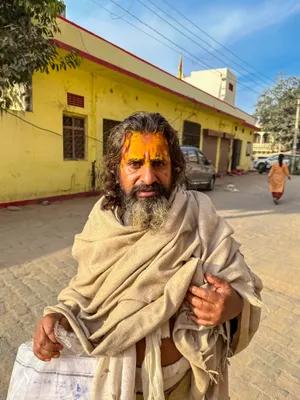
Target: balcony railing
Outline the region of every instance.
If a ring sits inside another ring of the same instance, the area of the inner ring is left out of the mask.
[[[253,149],[258,150],[265,150],[272,149],[272,147],[273,147],[271,143],[253,143]]]

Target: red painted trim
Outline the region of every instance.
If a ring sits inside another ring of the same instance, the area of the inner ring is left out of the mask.
[[[87,197],[96,196],[100,194],[100,192],[96,191],[93,191],[89,192],[84,192],[72,194],[64,195],[53,196],[36,199],[24,200],[12,202],[2,203],[0,203],[0,209],[2,208],[6,208],[10,206],[25,206],[33,204],[40,204],[44,201],[54,202],[61,201],[69,200],[77,198],[83,198]]]
[[[177,92],[173,91],[154,82],[125,70],[119,67],[86,53],[81,51],[77,49],[79,53],[85,54],[86,55],[81,57],[88,59],[97,63],[101,65],[105,65],[104,63],[109,64],[108,68],[116,70],[124,74],[128,75],[137,79],[145,82],[154,86],[160,87],[162,90],[167,91],[181,97],[198,104],[202,105],[207,108],[212,109],[223,114],[234,118],[237,120],[242,121],[243,125],[256,129],[256,127],[249,124],[244,120],[236,116],[217,109],[217,108],[210,106]],[[61,16],[57,16],[58,18],[71,25],[99,39],[123,52],[132,57],[173,78],[176,79],[176,77],[168,72],[163,70],[155,65],[150,63],[131,53],[109,41],[90,31],[75,23]],[[235,110],[244,111],[237,108],[228,103],[223,101],[216,97],[194,86],[187,82],[183,81],[181,82],[192,87],[197,90],[211,97],[216,100],[221,102],[227,105]],[[69,50],[75,48],[57,40],[54,41],[63,47],[63,45],[68,46]],[[93,61],[91,58],[88,57],[93,57]],[[250,116],[247,112],[246,114]],[[99,61],[103,62],[102,64]]]
[[[244,122],[243,125],[244,126],[248,127],[252,129],[256,132],[262,131],[261,130],[261,128],[259,128],[250,124],[246,122]]]
[[[123,74],[135,79],[152,86],[160,89],[164,91],[172,94],[178,97],[180,97],[193,103],[198,104],[205,108],[212,110],[215,112],[221,113],[237,120],[241,121],[243,125],[247,122],[244,120],[231,114],[227,113],[212,106],[210,106],[193,98],[189,97],[159,84],[122,68],[82,51],[83,50],[76,49],[79,56],[88,60],[96,63]],[[60,41],[56,40],[52,42],[58,43],[59,47],[67,51],[71,51],[75,48]],[[249,124],[247,125],[250,126],[254,129],[256,129],[256,127]]]

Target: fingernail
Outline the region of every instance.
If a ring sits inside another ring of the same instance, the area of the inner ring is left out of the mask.
[[[45,359],[45,362],[50,362],[52,360],[50,359]]]
[[[59,358],[60,356],[60,354],[55,354],[54,353],[53,358]]]
[[[58,344],[56,345],[57,349],[63,349],[63,346],[60,344]]]
[[[191,290],[192,292],[195,287],[194,286],[190,286],[189,288],[190,292]]]

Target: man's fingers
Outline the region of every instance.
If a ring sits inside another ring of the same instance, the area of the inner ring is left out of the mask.
[[[50,324],[44,323],[42,326],[43,331],[46,336],[50,339],[52,343],[57,344],[59,343],[56,338],[54,332],[54,325],[51,326]]]
[[[216,292],[215,291],[202,288],[196,286],[192,286],[191,288],[190,286],[189,292],[193,294],[193,295],[206,301],[214,304],[219,300],[219,296],[221,296]]]
[[[210,303],[203,299],[193,295],[189,293],[186,295],[186,299],[190,305],[192,305],[198,308],[198,309],[207,310],[211,304],[212,303]]]
[[[53,353],[57,352],[62,349],[62,346],[58,347],[60,346],[54,344],[48,339],[45,340],[44,338],[40,339],[35,340],[34,344],[34,348],[39,352],[43,352],[42,353],[46,352],[50,354]]]
[[[37,352],[34,352],[35,356],[40,360],[46,362],[48,362],[52,359],[49,357],[45,358],[44,356]]]
[[[209,309],[202,310],[204,309],[200,309],[192,305],[190,305],[190,308],[191,310],[197,318],[203,320],[210,321],[214,322],[213,315],[213,310],[208,308]]]
[[[205,276],[208,282],[216,287],[217,289],[220,288],[228,287],[228,282],[216,276],[208,274],[205,274]]]
[[[41,360],[44,361],[49,360],[53,357],[58,358],[60,355],[59,351],[55,348],[55,346],[52,348],[45,348],[41,346],[41,344],[34,342],[33,350],[35,355]]]
[[[45,352],[50,355],[50,354],[55,353],[62,349],[62,345],[58,343],[53,343],[45,332],[42,324],[41,323],[38,327],[36,332],[34,336],[34,351],[38,353],[40,353],[46,356]]]
[[[34,350],[35,354],[39,356],[39,358],[45,360],[45,359],[58,358],[60,355],[59,351],[55,350],[56,351],[53,351],[40,347],[38,348],[34,348]]]
[[[195,317],[197,316],[190,315],[189,318],[194,322],[199,325],[206,326],[215,326],[213,325],[215,324],[210,321],[205,320],[200,318]]]

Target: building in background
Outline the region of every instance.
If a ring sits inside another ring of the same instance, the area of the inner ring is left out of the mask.
[[[273,154],[282,152],[285,153],[291,152],[290,146],[285,145],[281,145],[280,142],[276,142],[272,134],[264,132],[260,131],[262,132],[255,132],[254,134],[253,149],[253,158],[257,158],[261,156],[269,156]]]
[[[239,169],[248,170],[251,165],[251,156],[254,133],[257,129],[254,117],[235,107],[235,97],[236,85],[229,70],[219,70],[226,78],[216,90],[215,86],[200,89],[197,83],[184,81],[133,55],[60,16],[59,26],[62,32],[55,37],[62,53],[76,49],[82,60],[81,66],[75,70],[52,72],[48,75],[40,73],[33,74],[30,106],[22,111],[16,111],[0,116],[0,206],[6,206],[13,203],[25,204],[40,199],[88,194],[98,189],[99,185],[97,178],[106,149],[108,134],[113,126],[135,111],[143,110],[162,113],[178,132],[182,144],[195,146],[201,149],[214,164],[220,174]]]
[[[183,77],[183,80],[200,89],[235,107],[236,99],[237,78],[228,68],[223,68],[221,69],[193,71],[192,71],[190,76]]]

